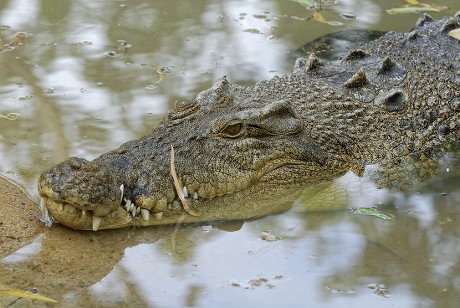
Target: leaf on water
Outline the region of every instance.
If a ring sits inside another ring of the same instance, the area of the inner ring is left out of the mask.
[[[55,299],[37,294],[32,293],[19,290],[0,290],[0,295],[10,296],[26,298],[31,299],[54,303],[58,303],[59,302]]]
[[[313,16],[314,20],[321,23],[325,23],[330,25],[333,26],[341,26],[344,24],[338,21],[330,21],[325,19],[322,15],[322,14],[317,11],[316,10],[313,14]]]
[[[380,211],[375,208],[355,208],[351,210],[354,213],[364,215],[372,216],[385,220],[394,220],[394,216],[391,214]]]
[[[8,113],[7,115],[1,114],[0,113],[0,118],[2,118],[13,121],[19,119],[21,117],[20,114],[16,113]]]
[[[323,23],[328,23],[328,22],[322,15],[322,14],[317,11],[316,10],[313,14],[313,18],[317,21]]]
[[[166,69],[163,67],[158,67],[156,70],[156,71],[159,76],[159,78],[158,82],[160,82],[164,80]]]
[[[448,9],[448,7],[444,5],[439,5],[428,3],[418,3],[413,5],[411,4],[407,5],[397,8],[392,8],[385,11],[389,14],[395,14],[412,13],[433,12],[440,12],[440,11]],[[411,0],[407,0],[408,2]]]
[[[420,3],[416,0],[406,0],[407,3],[413,5],[417,5]]]
[[[448,34],[450,36],[458,40],[460,40],[460,29],[453,29],[455,30],[451,30]]]
[[[312,0],[290,0],[297,3],[308,8],[311,8],[317,6],[317,5],[316,1]]]

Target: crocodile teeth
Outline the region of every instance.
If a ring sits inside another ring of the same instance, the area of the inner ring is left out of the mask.
[[[64,204],[63,203],[59,203],[59,210],[62,211],[64,210]]]
[[[145,209],[142,209],[140,210],[142,218],[147,221],[148,221],[150,217],[150,213],[149,210]]]
[[[101,217],[99,217],[93,216],[92,221],[92,227],[93,231],[97,231],[100,225],[101,221]]]
[[[131,204],[131,207],[129,212],[130,212],[132,217],[134,218],[136,215],[136,208],[135,206]]]
[[[87,212],[86,210],[82,210],[82,216],[85,216]]]
[[[157,220],[161,220],[163,216],[163,212],[157,212],[155,213],[154,214],[154,218]]]
[[[196,200],[198,200],[198,194],[196,191],[193,195],[193,199]]]
[[[42,197],[41,196],[40,205],[40,211],[43,213],[45,211],[46,207],[46,199]]]
[[[50,228],[54,221],[54,220],[51,215],[50,216],[46,205],[46,198],[44,198],[42,197],[40,201],[40,209],[42,213],[42,216],[40,220],[45,223],[46,226]]]
[[[139,207],[138,206],[135,210],[135,216],[138,216],[141,212],[141,208]]]
[[[130,202],[132,201],[128,199],[126,200],[125,198],[125,203],[126,211],[130,212],[134,206],[132,202]]]
[[[188,191],[186,187],[187,186],[183,186],[183,187],[182,191],[183,190],[184,197],[187,198],[188,198]]]
[[[120,203],[124,202],[123,201],[124,189],[124,184],[121,184],[120,187],[121,192]]]

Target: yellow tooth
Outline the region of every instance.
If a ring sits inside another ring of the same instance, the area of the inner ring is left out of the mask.
[[[93,216],[92,221],[92,227],[93,231],[97,231],[100,225],[101,221],[101,217],[99,217]]]
[[[46,199],[42,197],[40,201],[40,209],[42,213],[45,211],[46,207]]]
[[[161,220],[163,216],[163,212],[156,212],[158,213],[154,213],[154,218],[157,220]]]
[[[150,214],[149,210],[145,209],[141,209],[141,214],[143,219],[147,221],[149,220]]]

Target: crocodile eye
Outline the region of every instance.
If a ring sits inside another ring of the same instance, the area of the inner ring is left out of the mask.
[[[244,133],[244,127],[242,123],[238,121],[233,121],[229,123],[222,129],[221,134],[229,138],[236,138],[240,136]]]

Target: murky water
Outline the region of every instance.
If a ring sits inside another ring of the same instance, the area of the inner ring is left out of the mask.
[[[260,307],[305,307],[354,305],[380,307],[456,306],[460,296],[460,186],[459,167],[453,163],[443,175],[410,195],[381,189],[367,179],[348,174],[327,186],[305,193],[304,202],[297,201],[291,212],[246,223],[236,232],[227,232],[228,226],[200,226],[134,229],[95,232],[78,232],[56,226],[26,247],[0,260],[0,285],[2,289],[36,290],[41,294],[58,299],[63,306],[118,305],[173,307],[187,306]],[[44,170],[72,155],[90,159],[127,141],[145,135],[178,98],[191,98],[224,74],[233,83],[249,84],[289,72],[293,65],[288,53],[316,37],[348,27],[402,31],[411,29],[418,15],[387,15],[384,10],[405,3],[401,1],[375,1],[342,1],[323,8],[322,14],[328,20],[342,22],[343,26],[334,26],[310,20],[312,12],[292,1],[119,1],[5,0],[0,3],[0,36],[3,45],[21,31],[27,34],[24,45],[0,54],[0,146],[0,172],[22,184],[35,197],[37,176]],[[354,214],[347,210],[325,211],[305,211],[305,206],[331,206],[340,208],[374,206],[396,217],[394,221]],[[432,16],[453,15],[460,7],[457,0],[445,0],[450,9]],[[16,298],[0,296],[1,306],[11,304]],[[19,299],[12,306],[33,305],[29,300]],[[340,13],[354,13],[357,19],[343,20]]]

